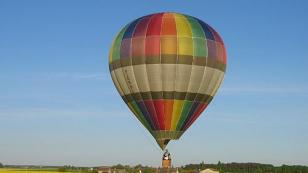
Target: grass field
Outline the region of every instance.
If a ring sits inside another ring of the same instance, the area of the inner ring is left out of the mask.
[[[49,169],[44,170],[34,169],[14,169],[0,168],[0,173],[64,173],[62,172],[58,172],[57,170],[53,169],[47,170]],[[64,172],[67,173],[77,173],[75,172]]]

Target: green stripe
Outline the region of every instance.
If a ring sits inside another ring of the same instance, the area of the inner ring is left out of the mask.
[[[208,57],[208,52],[207,43],[205,39],[197,38],[193,38],[194,55],[194,56],[199,57]]]
[[[207,57],[208,55],[207,47],[206,42],[206,38],[202,27],[198,21],[189,16],[187,16],[187,18],[189,22],[192,29],[193,38],[194,56],[201,57]]]
[[[205,39],[205,34],[204,34],[202,26],[200,25],[198,21],[189,16],[186,16],[188,21],[189,21],[192,31],[193,37],[200,37]]]
[[[116,38],[112,47],[112,58],[111,62],[114,62],[112,61],[116,60],[120,59],[120,55],[121,45],[122,39],[125,32],[129,25],[126,25],[118,34]]]
[[[183,124],[185,121],[188,115],[193,103],[192,101],[185,101],[183,106],[182,111],[179,122],[178,121],[177,128],[175,129],[180,130],[183,125]]]

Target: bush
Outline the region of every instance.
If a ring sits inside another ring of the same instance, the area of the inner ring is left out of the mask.
[[[59,167],[58,170],[58,172],[66,172],[66,168],[64,167]]]

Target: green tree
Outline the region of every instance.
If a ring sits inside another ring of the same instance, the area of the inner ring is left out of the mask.
[[[3,168],[4,166],[0,161],[0,168]]]
[[[140,164],[139,163],[138,165],[134,166],[134,169],[133,167],[134,171],[138,171],[142,169],[143,166]]]
[[[199,170],[200,169],[202,170],[206,168],[204,161],[203,160],[200,164]]]
[[[217,166],[217,170],[218,168],[219,172],[223,172],[222,167],[222,165],[220,161],[218,161]]]
[[[121,169],[125,169],[125,166],[121,165],[122,164],[118,164],[114,166],[111,168]]]
[[[155,169],[148,167],[144,167],[142,171],[144,173],[155,173]]]

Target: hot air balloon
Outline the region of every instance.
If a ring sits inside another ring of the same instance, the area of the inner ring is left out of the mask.
[[[110,50],[109,59],[109,67],[112,79],[119,93],[124,101],[136,117],[151,134],[155,139],[163,151],[170,140],[177,140],[195,121],[206,108],[212,100],[224,77],[226,66],[226,52],[222,38],[219,35],[213,28],[201,20],[191,16],[178,13],[165,12],[163,13],[157,13],[141,17],[128,24],[119,32],[114,41]]]

